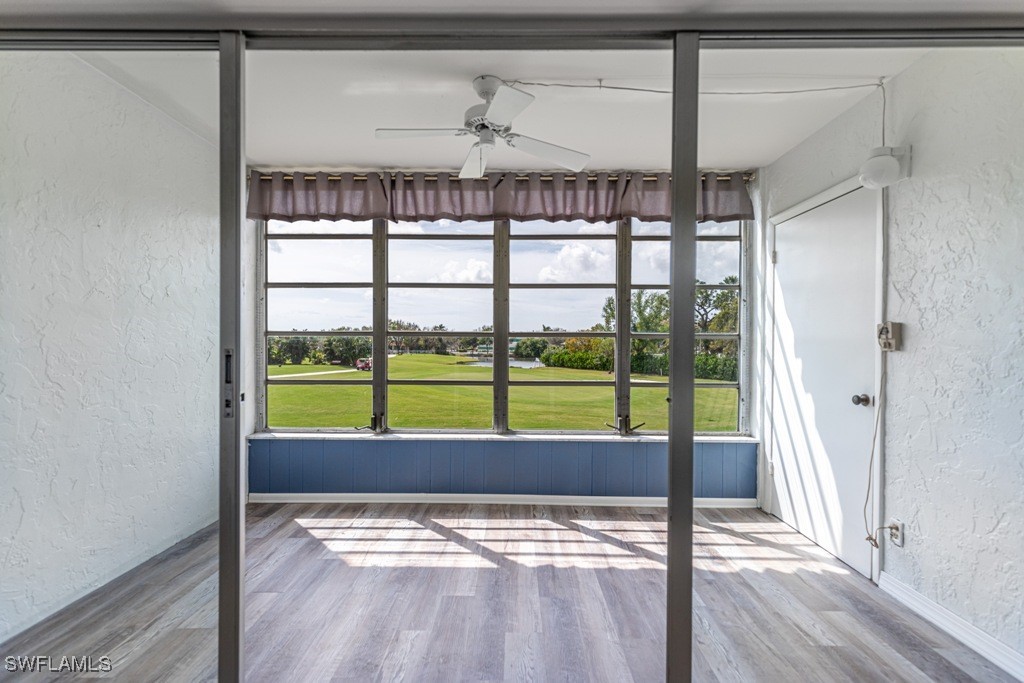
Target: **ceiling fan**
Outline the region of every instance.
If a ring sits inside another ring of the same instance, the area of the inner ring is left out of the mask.
[[[489,156],[495,145],[496,139],[502,139],[508,146],[575,172],[581,171],[590,159],[590,155],[533,138],[511,132],[511,122],[518,115],[535,99],[533,95],[511,87],[495,76],[486,75],[475,78],[472,86],[485,103],[475,105],[466,110],[463,128],[377,128],[374,135],[379,139],[449,136],[456,137],[471,135],[477,137],[459,174],[459,178],[478,178],[483,176]]]

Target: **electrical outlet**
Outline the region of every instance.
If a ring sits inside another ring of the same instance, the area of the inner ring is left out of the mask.
[[[905,527],[903,522],[895,518],[892,518],[889,523],[889,540],[897,547],[904,547],[904,535]]]

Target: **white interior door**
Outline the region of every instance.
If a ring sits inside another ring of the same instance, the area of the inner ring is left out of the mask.
[[[775,226],[776,257],[774,295],[775,331],[772,349],[774,394],[771,411],[773,513],[865,576],[871,576],[872,548],[865,540],[863,511],[870,473],[869,462],[875,411],[875,363],[878,352],[875,338],[877,265],[876,238],[879,222],[879,192],[858,189]],[[871,399],[869,405],[855,405],[852,396],[865,394]],[[869,501],[870,516],[875,501]]]

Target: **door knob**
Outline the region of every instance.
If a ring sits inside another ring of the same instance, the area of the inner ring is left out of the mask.
[[[861,394],[859,395],[854,395],[852,398],[852,404],[857,405],[870,406],[871,402],[871,398],[866,394]]]

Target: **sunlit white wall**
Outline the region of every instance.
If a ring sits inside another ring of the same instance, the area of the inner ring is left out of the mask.
[[[1022,368],[1024,328],[1024,275],[1019,262],[1024,249],[1024,128],[1019,124],[1024,106],[1024,49],[937,49],[909,67],[888,84],[888,144],[913,146],[912,177],[889,190],[890,255],[889,318],[905,324],[905,350],[890,355],[886,421],[885,516],[897,516],[908,525],[905,548],[887,547],[882,570],[1016,650],[1024,652],[1024,480],[1024,397]],[[877,91],[760,173],[766,215],[780,211],[854,175],[869,149],[880,144],[881,97]]]
[[[217,148],[70,53],[0,53],[0,278],[0,556],[0,642],[215,520],[217,515],[217,463],[218,187]]]

